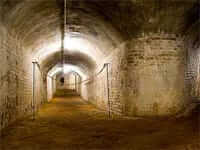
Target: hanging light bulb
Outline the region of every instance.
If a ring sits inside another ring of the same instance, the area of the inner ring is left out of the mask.
[[[66,30],[67,16],[67,0],[64,0],[64,23],[63,32],[62,45],[63,45],[62,48],[63,53],[62,56],[63,54],[62,58],[62,62],[63,72],[64,74],[64,56],[65,42],[65,34]]]
[[[61,44],[61,60],[62,74],[60,81],[64,86],[64,53],[65,43],[64,38],[65,40],[66,25],[67,13],[66,15],[67,11],[67,0],[64,0],[64,18],[62,35]]]

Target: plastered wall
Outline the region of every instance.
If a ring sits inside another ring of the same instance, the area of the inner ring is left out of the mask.
[[[185,81],[186,63],[187,63],[186,56],[186,50],[184,42],[181,38],[171,34],[172,35],[161,33],[152,33],[147,35],[143,35],[121,44],[114,51],[104,62],[109,62],[109,85],[110,93],[109,91],[111,105],[110,108],[113,113],[123,114],[130,116],[163,116],[174,115],[185,108],[190,101],[187,93],[188,89]],[[86,84],[83,92],[84,98],[89,100],[101,108],[107,108],[108,99],[107,96],[107,87],[106,74],[102,72],[98,77]]]
[[[0,27],[0,61],[1,70],[0,73],[0,108],[0,130],[6,127],[17,119],[23,116],[27,115],[32,114],[32,86],[33,88],[32,79],[33,74],[32,65],[32,58],[31,54],[27,54],[19,39],[13,33],[7,31],[2,24]],[[38,69],[36,67],[35,78],[36,76],[35,96],[37,108],[45,101],[46,97],[45,87],[43,85],[44,82],[41,75]]]

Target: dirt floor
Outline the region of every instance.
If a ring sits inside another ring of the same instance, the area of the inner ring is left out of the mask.
[[[37,115],[37,119],[34,121],[30,118],[23,119],[8,127],[4,132],[0,140],[0,150],[200,150],[198,123],[197,119],[192,118],[175,120],[163,119],[127,119],[117,118],[109,120],[106,114],[93,106],[84,102],[78,97],[72,96],[74,97],[58,98],[53,99],[50,103],[46,104],[42,107]]]

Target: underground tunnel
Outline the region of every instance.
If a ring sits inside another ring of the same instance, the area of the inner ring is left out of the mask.
[[[200,145],[199,129],[200,79],[200,0],[194,0],[0,0],[0,133],[0,150],[137,150],[200,150]]]

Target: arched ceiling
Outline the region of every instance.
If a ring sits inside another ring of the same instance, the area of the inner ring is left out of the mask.
[[[72,72],[76,73],[77,74],[81,77],[82,80],[85,80],[89,78],[89,74],[86,72],[85,71],[85,70],[80,67],[76,65],[68,64],[64,64],[63,66],[57,65],[52,68],[51,69],[48,73],[48,77],[52,77],[50,78],[54,77],[59,74],[68,74]]]
[[[50,44],[55,43],[60,43],[63,23],[63,0],[27,0],[15,1],[17,2],[6,0],[8,1],[4,1],[4,9],[6,10],[3,19],[4,17],[5,24],[11,28],[11,29],[15,29],[16,34],[19,35],[24,42],[25,46],[34,50],[39,50],[45,47]],[[77,1],[70,2],[68,2],[69,8],[69,12],[67,18],[67,26],[69,30],[70,28],[70,33],[66,33],[69,35],[72,33],[81,33],[76,36],[84,35],[84,39],[85,38],[97,46],[95,47],[101,46],[101,50],[105,52],[119,42],[121,37],[108,21],[103,20],[104,18],[93,9],[89,4],[94,2],[89,2],[79,1],[79,5],[76,3]]]
[[[94,71],[96,67],[96,63],[94,59],[93,61],[92,58],[88,57],[88,55],[80,53],[81,52],[65,52],[64,55],[64,64],[70,64],[76,66],[85,70],[86,74],[88,74],[93,71]],[[53,67],[58,66],[56,67],[61,67],[61,65],[60,60],[61,56],[60,52],[55,52],[49,56],[41,63],[41,67],[44,73],[47,74]]]
[[[161,30],[167,33],[184,34],[189,30],[192,30],[199,25],[199,12],[199,5],[197,4],[197,0],[108,0],[67,0],[68,13],[67,18],[67,25],[68,29],[65,35],[66,35],[65,59],[71,61],[71,64],[90,70],[104,58],[111,53],[114,49],[116,47],[123,42],[135,37],[144,32],[156,32]],[[0,0],[1,18],[6,28],[11,31],[22,41],[24,48],[29,53],[42,64],[45,70],[49,70],[55,65],[59,64],[61,60],[59,55],[60,49],[63,25],[63,7],[64,0]],[[192,17],[194,19],[188,19]],[[191,33],[193,34],[198,32]]]

